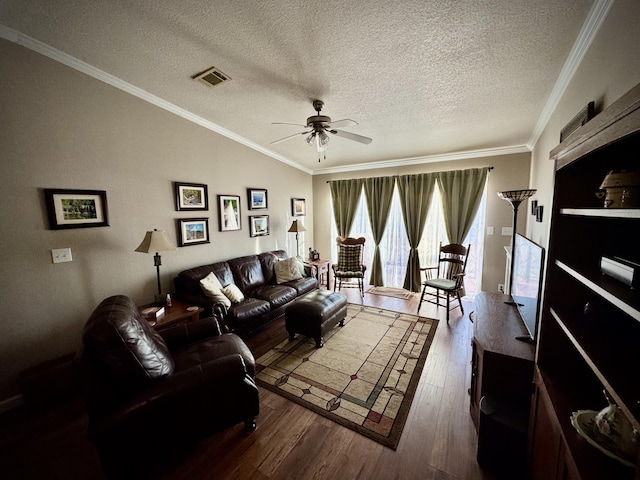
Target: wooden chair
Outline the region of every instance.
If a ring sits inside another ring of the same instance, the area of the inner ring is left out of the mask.
[[[463,282],[470,246],[465,247],[459,244],[450,244],[443,246],[441,242],[439,257],[437,266],[423,268],[419,269],[426,274],[423,283],[423,289],[418,308],[418,313],[422,303],[425,299],[425,294],[436,299],[427,299],[428,302],[441,306],[440,302],[441,290],[442,295],[446,297],[446,306],[447,310],[446,314],[447,324],[449,321],[449,313],[451,309],[456,308],[456,306],[450,307],[450,299],[453,294],[458,301],[458,305],[462,313],[464,314],[460,293],[463,287]],[[435,293],[426,290],[429,289],[435,289]]]
[[[339,291],[343,285],[343,280],[349,281],[356,279],[361,296],[364,297],[364,275],[367,267],[363,264],[365,238],[341,237],[336,238],[338,249],[338,262],[332,265],[334,276],[334,292],[337,287]],[[345,287],[354,285],[347,283]]]

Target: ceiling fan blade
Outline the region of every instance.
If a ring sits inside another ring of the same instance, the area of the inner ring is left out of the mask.
[[[349,119],[341,119],[343,120],[333,121],[328,124],[332,128],[342,128],[351,126],[356,125],[360,125],[356,121]]]
[[[372,141],[372,139],[367,137],[352,133],[340,130],[330,129],[329,132],[337,136],[351,140],[357,141],[357,142],[365,144],[370,144]]]
[[[272,122],[272,125],[289,125],[301,127],[306,129],[307,125],[298,124],[294,123],[280,122]]]
[[[270,142],[270,144],[274,144],[282,142],[301,135],[305,135],[311,132],[312,131],[302,131],[304,132],[299,132],[292,135],[287,136],[283,138]]]

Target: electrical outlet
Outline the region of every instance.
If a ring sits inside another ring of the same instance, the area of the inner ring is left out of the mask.
[[[490,226],[486,228],[486,231],[487,235],[494,235],[494,227],[492,226]]]
[[[61,249],[51,249],[52,262],[55,263],[72,262],[72,254],[70,248],[63,248]]]
[[[504,284],[498,284],[498,291],[502,293],[504,293]]]

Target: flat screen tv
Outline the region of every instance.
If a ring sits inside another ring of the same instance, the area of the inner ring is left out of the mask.
[[[513,272],[511,288],[512,299],[516,306],[530,335],[516,338],[522,340],[534,341],[536,338],[542,288],[542,282],[545,254],[545,249],[522,235],[516,233],[512,264]]]

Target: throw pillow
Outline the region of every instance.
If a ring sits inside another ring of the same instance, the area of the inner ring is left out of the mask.
[[[228,299],[233,303],[239,303],[244,300],[244,296],[241,290],[234,284],[230,284],[223,288],[222,289],[222,293],[227,296]]]
[[[231,301],[227,297],[222,291],[222,287],[216,275],[211,271],[206,277],[200,280],[200,284],[203,291],[207,296],[212,298],[221,303],[228,309],[231,305]]]
[[[276,282],[279,284],[291,281],[302,278],[298,264],[298,261],[296,257],[292,257],[287,259],[281,260],[275,263],[274,268],[275,273],[276,277]]]

